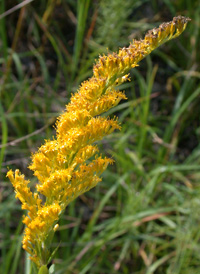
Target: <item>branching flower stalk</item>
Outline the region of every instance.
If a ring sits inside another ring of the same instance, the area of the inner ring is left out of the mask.
[[[23,240],[23,247],[30,255],[30,259],[37,265],[38,269],[48,264],[51,257],[50,248],[51,241],[54,233],[58,227],[57,223],[60,216],[70,202],[80,195],[94,187],[97,183],[101,181],[101,174],[113,160],[99,154],[98,148],[94,143],[100,140],[105,136],[120,128],[116,118],[111,119],[99,116],[118,104],[121,100],[126,98],[124,93],[115,88],[129,79],[129,73],[130,69],[136,67],[139,62],[156,48],[162,44],[180,35],[184,30],[187,24],[190,19],[180,16],[174,18],[171,22],[161,24],[158,28],[154,28],[147,33],[144,39],[139,41],[135,40],[130,43],[129,47],[120,49],[119,52],[101,56],[93,68],[93,76],[88,80],[82,83],[78,91],[72,97],[70,102],[66,107],[66,111],[57,119],[56,126],[56,137],[51,140],[47,140],[32,157],[32,162],[29,167],[34,173],[38,180],[33,193],[29,186],[30,181],[25,179],[19,170],[9,170],[7,174],[15,190],[16,196],[22,203],[22,209],[27,210],[28,214],[24,217],[23,222],[26,225]]]

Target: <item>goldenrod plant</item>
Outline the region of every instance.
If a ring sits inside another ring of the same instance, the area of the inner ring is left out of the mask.
[[[46,140],[36,153],[32,155],[32,162],[29,167],[34,173],[38,180],[33,193],[29,186],[30,182],[17,170],[13,171],[9,170],[7,174],[15,190],[16,196],[22,203],[22,208],[28,212],[22,221],[26,225],[23,240],[23,248],[30,254],[30,258],[37,266],[39,273],[48,273],[47,265],[52,260],[52,254],[50,248],[53,236],[58,227],[59,218],[62,213],[70,202],[80,195],[94,187],[101,181],[101,174],[113,160],[102,156],[99,152],[98,147],[94,143],[100,140],[105,136],[111,133],[116,129],[121,129],[116,117],[112,118],[99,116],[118,104],[122,99],[126,99],[125,93],[117,90],[117,86],[130,79],[128,74],[130,69],[136,67],[141,60],[162,44],[180,35],[185,29],[187,24],[190,19],[182,16],[174,17],[171,22],[161,24],[159,28],[155,28],[149,31],[145,36],[144,40],[139,41],[135,40],[130,43],[129,47],[125,47],[119,50],[119,52],[101,56],[94,66],[93,71],[93,76],[88,80],[82,83],[79,89],[72,97],[70,102],[66,107],[66,111],[57,119],[56,126],[56,137],[51,140]]]

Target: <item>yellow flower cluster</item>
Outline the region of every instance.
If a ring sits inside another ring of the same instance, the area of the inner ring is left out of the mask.
[[[26,226],[23,242],[23,248],[31,254],[31,258],[39,267],[47,263],[49,255],[48,248],[49,237],[57,226],[56,222],[59,218],[59,216],[69,203],[78,196],[92,188],[101,180],[100,174],[114,161],[98,154],[98,148],[94,143],[112,132],[116,129],[120,129],[116,118],[112,119],[100,117],[100,115],[117,105],[121,100],[126,98],[124,93],[115,88],[125,81],[129,80],[128,71],[137,65],[137,63],[152,51],[163,43],[181,34],[185,28],[189,19],[184,17],[175,17],[172,22],[164,23],[159,27],[148,32],[143,40],[138,41],[134,40],[129,47],[120,49],[119,52],[100,57],[93,70],[93,77],[83,83],[77,93],[72,96],[71,101],[66,107],[66,111],[58,119],[56,125],[56,138],[52,140],[46,141],[32,157],[32,163],[29,167],[38,179],[36,186],[36,190],[33,194],[28,186],[29,181],[25,180],[17,169],[14,173],[10,170],[7,174],[15,189],[16,196],[22,203],[22,208],[28,210],[28,215],[23,219]]]

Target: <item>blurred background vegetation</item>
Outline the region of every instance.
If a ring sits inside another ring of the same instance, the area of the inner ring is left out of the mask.
[[[162,0],[93,0],[52,0],[28,1],[0,0],[0,7],[0,58],[0,136],[0,202],[0,273],[8,274],[28,273],[29,263],[21,245],[23,227],[21,222],[22,214],[19,202],[15,200],[12,187],[5,176],[8,166],[13,169],[19,168],[34,184],[35,180],[27,167],[30,161],[30,156],[46,139],[51,138],[54,133],[53,125],[57,116],[62,112],[72,93],[76,91],[80,83],[92,75],[92,66],[99,54],[115,51],[120,47],[128,46],[130,40],[143,38],[147,30],[157,26],[164,21],[171,21],[174,16],[183,15],[192,19],[184,33],[178,38],[162,46],[141,62],[139,67],[131,71],[132,81],[119,87],[126,91],[128,99],[110,111],[109,115],[117,115],[122,125],[122,132],[116,132],[101,142],[102,153],[114,158],[115,164],[104,173],[102,182],[94,189],[79,198],[70,205],[63,216],[53,245],[61,244],[53,261],[56,265],[56,273],[91,274],[121,273],[128,274],[196,274],[200,273],[200,139],[199,107],[200,103],[200,55],[199,51],[200,37],[200,0]]]

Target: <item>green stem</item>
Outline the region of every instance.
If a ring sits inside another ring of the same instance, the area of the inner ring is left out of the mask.
[[[40,267],[38,274],[49,274],[49,271],[46,265],[44,265]]]

